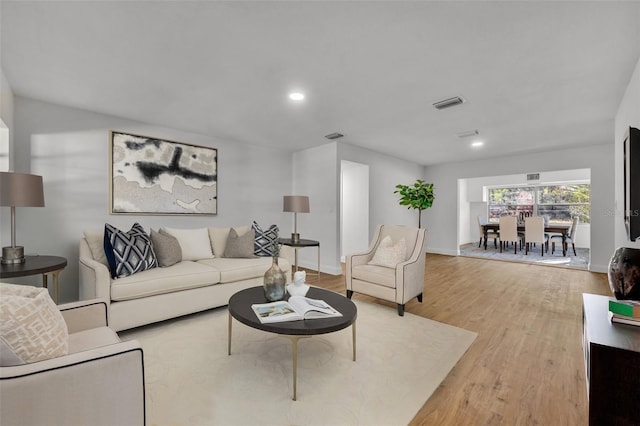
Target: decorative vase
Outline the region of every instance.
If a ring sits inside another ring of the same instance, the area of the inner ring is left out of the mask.
[[[624,247],[621,247],[616,249],[609,263],[608,277],[609,285],[617,300],[623,299],[640,300],[640,249]]]
[[[278,257],[274,256],[272,265],[269,270],[268,269],[264,275],[264,290],[265,296],[268,301],[276,301],[281,300],[284,298],[286,286],[286,277],[283,271],[278,267]]]

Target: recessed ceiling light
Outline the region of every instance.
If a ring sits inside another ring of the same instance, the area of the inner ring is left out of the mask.
[[[484,142],[482,141],[476,141],[472,142],[471,146],[474,147],[480,147],[484,145]]]
[[[298,101],[304,100],[305,96],[303,93],[297,92],[293,92],[289,94],[289,97],[291,100]]]

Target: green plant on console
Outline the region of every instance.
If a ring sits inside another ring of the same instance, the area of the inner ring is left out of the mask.
[[[400,194],[399,204],[402,206],[407,206],[408,209],[418,209],[418,227],[421,228],[421,219],[422,211],[432,206],[435,198],[434,191],[434,185],[431,183],[427,183],[420,179],[419,179],[412,185],[407,185],[397,184],[394,193]]]

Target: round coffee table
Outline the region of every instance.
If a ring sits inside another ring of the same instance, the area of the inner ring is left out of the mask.
[[[232,318],[252,328],[278,334],[288,338],[292,341],[293,377],[293,400],[296,401],[297,381],[297,345],[299,339],[312,337],[314,335],[330,333],[352,326],[353,360],[356,361],[356,328],[357,308],[351,300],[337,293],[316,287],[310,287],[306,297],[323,300],[341,313],[342,317],[335,317],[271,323],[261,323],[250,305],[267,303],[262,285],[243,290],[234,294],[229,300],[228,309],[229,313],[228,336],[228,354],[231,355],[232,328]]]

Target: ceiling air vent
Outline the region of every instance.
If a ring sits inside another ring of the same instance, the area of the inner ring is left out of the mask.
[[[433,104],[433,105],[436,109],[440,110],[459,105],[463,103],[464,99],[460,97],[456,96],[451,98],[440,101]]]
[[[336,132],[323,136],[326,138],[332,140],[342,138],[344,135],[340,133]]]
[[[541,174],[537,173],[526,174],[527,180],[528,181],[538,180],[540,179],[540,175]]]
[[[459,138],[466,138],[479,135],[479,131],[477,129],[475,130],[467,131],[458,133],[457,136]]]

